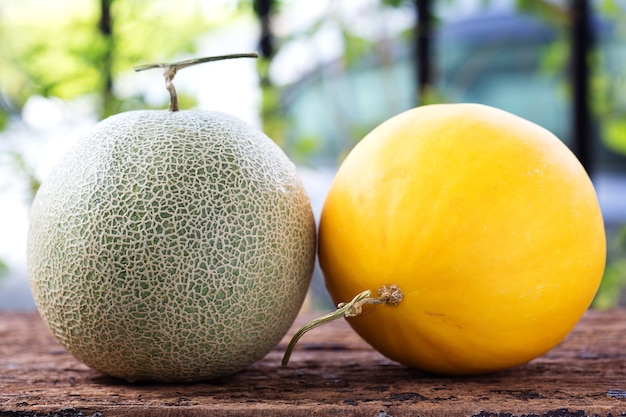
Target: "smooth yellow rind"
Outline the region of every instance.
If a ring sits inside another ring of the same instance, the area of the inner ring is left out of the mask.
[[[577,159],[557,137],[531,122],[495,108],[473,104],[446,104],[420,107],[398,115],[376,128],[353,149],[339,169],[322,211],[319,235],[319,257],[329,291],[335,302],[350,300],[354,295],[369,288],[374,294],[384,284],[397,284],[406,295],[399,307],[375,306],[360,317],[348,320],[361,336],[384,355],[409,366],[444,374],[471,374],[493,371],[522,364],[552,349],[568,334],[591,303],[601,280],[606,256],[604,225],[593,185]]]

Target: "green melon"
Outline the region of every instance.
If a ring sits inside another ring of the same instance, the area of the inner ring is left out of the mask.
[[[28,271],[32,293],[41,316],[60,343],[80,361],[104,373],[127,380],[186,381],[203,380],[236,373],[267,354],[284,336],[302,305],[312,275],[315,253],[315,225],[310,202],[293,164],[267,136],[237,118],[220,112],[196,111],[145,111],[124,112],[102,121],[71,150],[40,187],[33,204],[28,239]]]

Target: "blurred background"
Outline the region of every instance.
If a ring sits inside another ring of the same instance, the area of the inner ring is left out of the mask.
[[[606,223],[609,254],[605,276],[593,306],[600,309],[626,304],[626,48],[626,3],[617,0],[182,0],[175,2],[167,0],[0,0],[0,310],[34,310],[26,273],[25,247],[30,203],[41,181],[66,149],[98,121],[112,114],[133,109],[167,108],[169,99],[160,70],[135,73],[132,66],[237,52],[260,51],[262,59],[225,61],[187,68],[174,80],[183,109],[199,108],[229,112],[263,129],[297,164],[318,216],[329,186],[340,161],[367,132],[391,116],[420,104],[439,102],[476,102],[496,106],[531,120],[552,131],[574,151],[589,172],[597,190]],[[329,308],[320,270],[316,270],[309,304],[314,308]]]

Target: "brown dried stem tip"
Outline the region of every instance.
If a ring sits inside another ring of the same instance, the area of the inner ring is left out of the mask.
[[[182,69],[186,67],[202,63],[227,59],[244,58],[258,58],[259,56],[257,52],[248,53],[232,54],[192,59],[171,63],[146,64],[134,67],[134,71],[141,71],[156,68],[164,68],[164,74],[166,87],[170,95],[170,105],[169,110],[173,112],[179,111],[178,97],[176,91],[172,82],[178,70]]]

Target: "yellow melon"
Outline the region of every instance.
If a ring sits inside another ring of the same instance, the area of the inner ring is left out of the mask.
[[[41,316],[61,344],[78,359],[101,372],[127,380],[190,381],[218,377],[242,370],[271,350],[285,334],[300,309],[310,281],[315,255],[315,226],[309,199],[293,164],[267,136],[237,118],[220,112],[198,111],[145,111],[124,112],[102,121],[71,150],[40,187],[33,204],[28,239],[28,270],[32,292]]]
[[[409,366],[440,374],[478,374],[520,365],[550,350],[565,338],[589,306],[602,278],[606,254],[603,218],[591,180],[572,152],[553,134],[529,121],[493,107],[467,103],[422,106],[397,115],[374,129],[352,150],[339,169],[322,210],[319,232],[319,258],[329,292],[336,302],[347,301],[365,289],[375,294],[379,288],[394,285],[404,294],[399,304],[366,306],[361,316],[348,319],[351,325],[368,342],[387,357]]]

